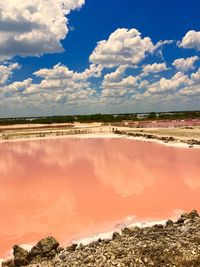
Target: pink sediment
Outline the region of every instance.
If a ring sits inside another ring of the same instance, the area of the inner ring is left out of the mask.
[[[199,202],[200,198],[200,172],[199,168],[200,160],[200,150],[169,147],[153,143],[122,139],[59,139],[53,140],[18,142],[0,144],[0,208],[1,212],[0,229],[0,256],[4,257],[15,243],[22,244],[34,242],[48,235],[53,235],[63,244],[74,238],[78,238],[111,228],[128,216],[134,216],[137,220],[162,219],[171,217],[176,210],[188,210],[195,209],[200,210]]]

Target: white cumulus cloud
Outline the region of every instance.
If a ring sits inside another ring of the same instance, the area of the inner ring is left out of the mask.
[[[73,10],[79,8],[83,5],[85,0],[25,0],[13,0],[9,1],[5,0],[0,0],[0,58],[1,60],[18,55],[22,56],[39,55],[46,53],[54,53],[64,51],[61,42],[66,36],[68,32],[68,21],[66,16]]]
[[[194,57],[190,57],[183,59],[185,58],[181,58],[174,60],[175,61],[171,64],[174,66],[179,70],[183,72],[187,72],[189,70],[194,68],[194,66],[195,62],[199,59],[198,56],[192,56]]]
[[[127,67],[126,64],[125,66],[121,66],[117,68],[114,72],[109,73],[104,76],[104,81],[109,82],[117,82],[121,80],[124,74]]]
[[[149,37],[142,38],[141,33],[136,29],[129,29],[122,28],[118,29],[109,36],[108,40],[104,40],[99,42],[97,46],[93,52],[90,56],[90,60],[92,63],[104,65],[102,66],[106,67],[111,67],[123,65],[135,65],[139,63],[144,59],[146,54],[154,51],[155,47]]]
[[[193,85],[189,87],[187,87],[185,88],[180,91],[179,94],[180,95],[188,97],[191,96],[200,96],[200,85]]]
[[[100,65],[91,64],[90,67],[83,72],[78,73],[68,69],[69,68],[65,66],[60,64],[55,65],[52,69],[46,69],[46,68],[38,70],[33,74],[39,77],[45,78],[47,80],[56,80],[60,79],[61,80],[71,80],[75,81],[82,80],[86,80],[91,77],[99,77],[101,76],[102,66]]]
[[[149,86],[148,91],[149,93],[153,94],[157,94],[171,92],[178,90],[181,86],[189,85],[191,82],[191,80],[187,77],[189,76],[182,74],[184,73],[178,72],[170,79],[162,78],[157,82],[154,83]]]
[[[21,82],[15,82],[11,84],[7,87],[10,91],[17,92],[24,92],[27,88],[31,86],[32,82],[32,79],[30,78],[27,79]]]
[[[189,30],[183,38],[180,44],[179,45],[179,46],[184,48],[197,49],[195,50],[200,51],[200,30],[199,32],[197,31],[191,30],[190,32]]]
[[[192,74],[191,76],[192,80],[197,82],[200,81],[200,67],[197,72],[193,73]]]
[[[19,68],[20,67],[18,63],[13,63],[15,64],[5,65],[0,65],[0,86],[2,86],[7,82],[9,78],[12,74],[14,70]]]
[[[124,70],[125,72],[125,67],[123,68],[122,66],[118,68],[113,72],[109,74],[105,75],[104,79],[102,83],[102,87],[103,89],[101,93],[102,98],[119,98],[128,95],[134,91],[135,91],[138,85],[137,81],[137,77],[132,76],[130,75],[126,77],[123,78]]]
[[[166,63],[153,63],[155,64],[151,64],[145,65],[143,67],[143,74],[145,75],[151,73],[157,73],[163,71],[168,70],[167,65],[166,67]]]

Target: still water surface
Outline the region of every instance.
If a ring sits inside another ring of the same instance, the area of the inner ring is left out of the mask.
[[[175,148],[153,143],[123,139],[59,139],[53,140],[18,142],[0,144],[0,210],[1,214],[0,225],[0,257],[4,257],[14,244],[25,244],[34,242],[48,235],[54,235],[63,245],[74,238],[78,238],[113,228],[119,223],[134,220],[151,220],[172,217],[180,210],[200,209],[200,149],[193,149]]]

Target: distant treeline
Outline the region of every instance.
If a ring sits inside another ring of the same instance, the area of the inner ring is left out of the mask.
[[[140,114],[102,114],[82,115],[78,115],[56,116],[43,117],[33,118],[14,118],[0,119],[0,125],[26,124],[47,124],[58,123],[89,122],[95,122],[110,123],[121,122],[127,120],[137,121],[140,120],[140,121],[145,120],[163,120],[186,119],[191,119],[200,118],[200,111],[188,111],[184,112],[178,112],[162,113],[150,112],[152,113]]]
[[[200,118],[200,111],[183,111],[185,112],[180,112],[158,113],[153,112],[149,113],[146,119],[155,120],[174,120],[191,119],[195,119]]]

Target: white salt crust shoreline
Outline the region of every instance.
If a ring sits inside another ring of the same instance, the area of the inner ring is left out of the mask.
[[[150,218],[143,221],[138,220],[137,217],[133,216],[128,216],[123,220],[117,223],[110,228],[113,230],[108,230],[104,232],[95,233],[87,236],[76,239],[71,240],[71,244],[86,245],[90,244],[90,243],[98,240],[99,239],[103,240],[108,239],[112,239],[112,236],[114,232],[116,232],[121,233],[122,229],[126,227],[138,227],[143,228],[148,227],[152,227],[155,225],[160,224],[165,225],[166,223],[169,219],[175,221],[180,217],[180,215],[184,213],[185,211],[181,209],[176,209],[172,211],[171,216],[169,216],[169,218],[162,219],[158,218],[153,218],[155,219]]]
[[[151,227],[155,225],[156,224],[160,224],[165,225],[165,224],[167,220],[161,220],[157,221],[149,221],[137,222],[130,224],[126,224],[120,226],[122,227],[116,227],[114,230],[106,232],[102,232],[95,235],[93,235],[83,238],[75,240],[74,240],[71,242],[80,245],[80,244],[84,245],[87,245],[93,242],[98,240],[99,239],[103,240],[108,239],[112,239],[112,236],[114,232],[122,233],[121,232],[121,230],[125,227],[137,227],[135,226],[142,228],[147,227]]]
[[[186,211],[179,209],[177,209],[172,212],[172,216],[171,216],[167,219],[151,219],[143,221],[137,221],[136,217],[132,216],[129,216],[120,222],[118,222],[114,227],[113,225],[112,230],[105,230],[105,232],[94,233],[90,235],[84,236],[77,239],[73,239],[69,242],[62,244],[61,243],[61,247],[63,244],[65,247],[69,246],[73,244],[77,244],[79,247],[81,243],[83,246],[88,245],[93,242],[97,241],[100,239],[102,240],[111,239],[114,232],[122,233],[121,232],[121,230],[126,227],[141,227],[139,228],[151,227],[157,224],[160,224],[165,225],[168,219],[175,221],[179,218],[181,214],[185,212]],[[21,247],[29,251],[31,250],[31,249],[39,240],[35,241],[28,244],[19,244]],[[4,259],[0,259],[0,267],[2,262],[12,257],[13,250],[10,250]]]
[[[136,137],[117,134],[111,133],[90,133],[86,134],[77,134],[71,135],[51,136],[40,137],[22,138],[18,138],[6,140],[0,140],[0,144],[5,143],[21,142],[34,141],[52,140],[59,139],[97,139],[101,138],[110,139],[117,139],[121,138],[122,139],[126,139],[138,141],[142,141],[160,144],[167,146],[181,148],[190,148],[191,150],[190,145],[189,145],[180,141],[177,141],[165,143],[166,142],[156,139],[148,139],[144,137]],[[193,145],[193,147],[191,148],[200,149],[200,145]]]

